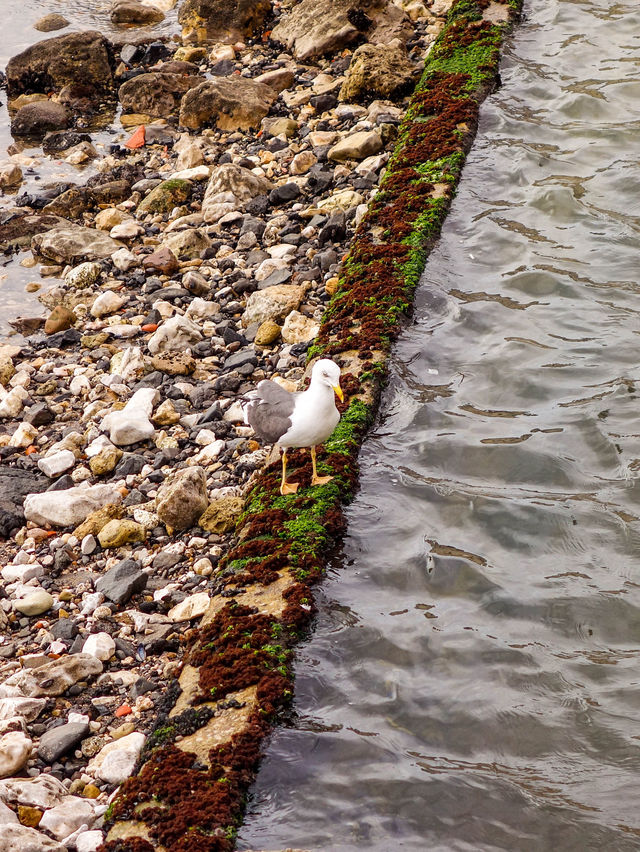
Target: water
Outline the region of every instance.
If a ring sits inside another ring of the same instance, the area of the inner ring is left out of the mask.
[[[640,15],[636,1],[550,0],[528,6],[526,18],[505,52],[501,88],[483,107],[480,131],[445,229],[424,273],[413,324],[395,349],[381,420],[362,452],[362,488],[350,511],[344,568],[337,566],[320,591],[320,613],[314,635],[298,654],[294,724],[275,731],[252,794],[238,849],[275,849],[291,845],[316,852],[364,850],[555,852],[640,849],[640,611],[639,366],[640,134]]]
[[[146,32],[158,36],[171,36],[180,31],[177,22],[177,7],[165,14],[165,20],[151,28],[122,29],[111,24],[109,16],[112,4],[111,0],[77,0],[72,4],[64,0],[0,0],[0,8],[7,23],[0,42],[0,69],[4,70],[9,59],[33,44],[45,39],[76,31],[97,30],[109,38],[120,40],[129,36],[133,39]],[[47,183],[72,182],[83,184],[95,171],[94,165],[76,167],[42,155],[41,147],[31,147],[11,137],[6,91],[0,91],[0,160],[6,159],[7,149],[17,141],[22,149],[22,154],[31,160],[23,165],[24,180],[21,185],[3,194],[0,190],[0,212],[14,206],[15,196],[24,192],[36,193]],[[42,280],[37,269],[24,269],[18,262],[26,256],[24,252],[11,258],[0,254],[0,343],[10,331],[9,320],[19,315],[37,316],[43,314],[43,309],[37,300],[37,295],[24,292],[27,282],[35,282],[45,287],[56,282],[52,279]],[[117,119],[112,125],[93,135],[93,142],[100,154],[104,153],[105,144],[125,138],[131,133],[123,130]],[[33,29],[33,25],[39,18],[51,13],[62,14],[69,22],[69,27],[50,33],[43,33]]]

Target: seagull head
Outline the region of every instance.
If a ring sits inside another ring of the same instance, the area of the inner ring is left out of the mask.
[[[311,379],[313,383],[323,384],[332,388],[342,402],[344,399],[343,391],[340,387],[340,367],[333,361],[329,359],[320,359],[313,366]]]

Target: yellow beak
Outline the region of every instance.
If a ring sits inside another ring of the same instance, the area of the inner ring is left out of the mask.
[[[341,402],[344,401],[344,395],[342,389],[338,386],[333,386],[333,388],[336,394],[339,398]]]

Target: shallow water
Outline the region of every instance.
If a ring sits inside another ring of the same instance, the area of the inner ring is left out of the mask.
[[[177,23],[177,8],[166,13],[164,21],[149,28],[124,29],[111,24],[109,14],[112,4],[111,0],[77,0],[72,4],[64,0],[0,0],[0,10],[4,16],[5,26],[0,43],[0,70],[5,70],[9,59],[39,41],[76,31],[97,30],[109,38],[120,39],[129,34],[132,39],[148,31],[155,36],[170,36],[179,31]],[[0,343],[10,330],[9,321],[18,315],[39,316],[45,311],[37,300],[37,295],[26,293],[24,288],[28,282],[37,282],[46,288],[55,281],[41,278],[37,269],[25,269],[18,263],[27,253],[8,257],[0,254]],[[25,146],[22,151],[25,156],[34,158],[34,163],[23,167],[24,181],[19,187],[0,195],[0,211],[13,206],[15,197],[23,192],[36,193],[48,182],[67,182],[84,183],[95,170],[92,165],[76,167],[43,155],[41,147]],[[6,159],[8,147],[16,142],[11,135],[6,90],[0,90],[0,160]],[[129,134],[115,121],[102,131],[92,134],[93,143],[101,153],[106,144],[126,138]],[[32,25],[45,14],[60,13],[69,21],[69,27],[49,33],[38,32]]]
[[[413,322],[394,351],[381,420],[362,452],[362,489],[350,509],[344,568],[335,567],[320,591],[320,612],[312,638],[298,653],[294,724],[275,732],[253,791],[238,848],[330,850],[474,850],[640,850],[640,622],[639,353],[640,139],[640,10],[634,1],[550,0],[528,5],[526,17],[504,54],[501,89],[484,104],[479,134],[442,236],[425,269]]]

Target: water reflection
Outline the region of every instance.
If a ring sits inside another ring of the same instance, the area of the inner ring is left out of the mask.
[[[637,570],[640,540],[637,310],[639,232],[637,142],[640,118],[637,77],[640,15],[636,4],[624,1],[606,9],[595,0],[554,0],[531,7],[503,66],[503,87],[483,108],[480,133],[444,233],[426,268],[413,322],[396,349],[382,421],[363,452],[362,491],[351,509],[346,568],[334,571],[322,589],[317,630],[299,654],[295,705],[301,721],[275,732],[253,794],[239,849],[296,847],[314,852],[500,850],[531,852],[640,849],[640,822],[636,792],[640,776],[640,577]]]

